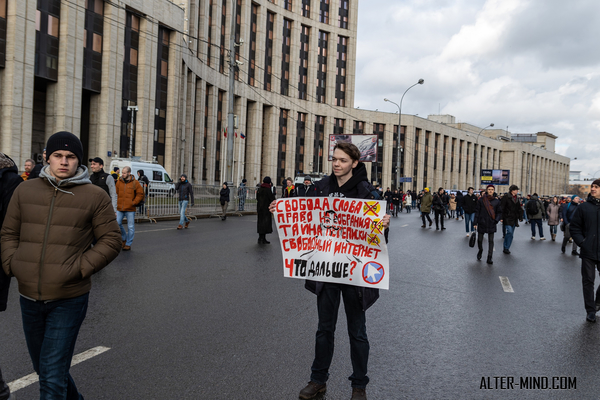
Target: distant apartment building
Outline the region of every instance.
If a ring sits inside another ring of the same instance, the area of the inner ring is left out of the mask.
[[[331,134],[376,135],[377,159],[366,166],[372,182],[394,188],[398,176],[412,179],[400,185],[403,189],[480,187],[479,176],[482,169],[510,169],[512,181],[523,191],[551,194],[563,192],[569,176],[569,159],[554,153],[555,135],[544,133],[517,135],[457,122],[449,115],[422,117],[402,114],[402,127],[398,128],[398,114],[354,109],[358,0],[122,0],[116,3],[99,0],[27,0],[19,1],[0,1],[0,110],[0,150],[12,156],[21,166],[26,158],[40,158],[47,138],[56,131],[67,130],[82,138],[86,158],[100,156],[109,164],[111,158],[132,156],[161,163],[173,177],[185,172],[193,183],[218,184],[224,181],[227,162],[227,126],[230,63],[229,43],[232,20],[237,47],[233,112],[238,124],[234,133],[233,170],[234,185],[246,178],[252,186],[268,175],[279,184],[287,176],[332,172],[328,154]],[[401,171],[396,171],[398,145],[401,149]]]

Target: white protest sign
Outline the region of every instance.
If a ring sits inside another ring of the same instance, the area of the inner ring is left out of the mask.
[[[285,277],[384,289],[389,289],[389,259],[381,221],[385,214],[386,201],[329,197],[297,197],[277,200],[274,215],[282,248]]]

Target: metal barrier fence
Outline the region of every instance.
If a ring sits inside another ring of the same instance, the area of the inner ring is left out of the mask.
[[[137,208],[135,216],[136,220],[149,220],[155,223],[157,218],[176,217],[180,216],[179,205],[179,194],[175,191],[174,186],[167,186],[163,183],[155,184],[151,182],[146,191],[146,196],[144,205]],[[222,207],[219,199],[222,186],[192,185],[194,196],[194,206],[191,206],[191,200],[186,210],[186,217],[194,219],[198,216],[203,216],[218,217],[222,215]],[[230,191],[230,199],[226,211],[227,215],[241,215],[242,211],[256,212],[256,189],[245,187],[229,187]]]

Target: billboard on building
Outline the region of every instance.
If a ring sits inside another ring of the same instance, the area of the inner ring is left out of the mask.
[[[486,169],[481,169],[481,185],[487,185],[491,184],[494,185],[509,185],[510,179],[510,170]]]
[[[361,154],[360,162],[375,162],[377,159],[377,135],[362,135],[354,134],[350,135],[344,134],[339,135],[330,135],[329,154],[328,160],[332,161],[333,149],[338,142],[346,142],[351,143],[357,146]]]

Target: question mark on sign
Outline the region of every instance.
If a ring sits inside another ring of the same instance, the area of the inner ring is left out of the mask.
[[[357,264],[356,261],[352,261],[351,264],[352,266],[350,271],[350,275],[354,274],[353,273],[353,271]],[[349,279],[352,280],[352,278]]]

